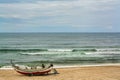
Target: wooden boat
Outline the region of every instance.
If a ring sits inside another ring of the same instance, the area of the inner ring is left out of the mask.
[[[15,71],[21,74],[30,76],[37,75],[42,75],[49,74],[52,70],[55,75],[57,73],[56,69],[55,69],[51,66],[52,67],[45,68],[41,69],[43,68],[39,69],[26,69],[28,68],[24,69],[20,68],[17,64],[16,66],[12,61],[11,59],[12,68],[13,67]]]
[[[21,74],[32,76],[33,75],[42,75],[47,74],[53,69],[51,68],[40,70],[31,70],[19,69],[15,67],[14,66],[15,71]]]

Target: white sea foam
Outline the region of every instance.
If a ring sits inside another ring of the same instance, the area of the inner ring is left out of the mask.
[[[5,68],[5,70],[12,69],[14,68],[11,66],[2,66],[0,69],[4,70]]]
[[[57,51],[52,50],[51,51],[45,52],[23,52],[19,54],[28,55],[35,55],[46,54],[46,55],[49,54],[59,54],[57,55],[62,54],[66,54],[70,52],[63,50],[65,51],[60,51],[60,53],[58,49]]]
[[[93,64],[89,65],[91,64],[87,65],[64,65],[64,66],[62,65],[60,66],[61,65],[57,66],[59,65],[55,66],[55,68],[68,68],[81,67],[87,67],[100,66],[120,66],[120,63],[104,63],[106,64],[102,63],[104,64]]]
[[[84,65],[55,65],[54,68],[69,68],[82,67],[88,67],[101,66],[120,66],[120,63],[106,63],[104,64],[96,64]],[[0,68],[0,70],[13,70],[12,66],[4,66]],[[23,68],[25,67],[23,64]],[[18,66],[22,67],[21,65]]]
[[[117,55],[118,54],[119,56],[120,52],[118,51],[104,51],[100,52],[85,52],[85,54],[98,54],[111,55]]]
[[[20,54],[27,55],[34,55],[45,54],[49,54],[45,52],[35,52],[33,53],[22,53]]]
[[[101,48],[96,50],[99,52],[106,52],[104,51],[108,52],[106,51],[110,52],[109,51],[111,52],[120,51],[120,48]]]
[[[2,66],[0,69],[13,69],[13,67],[8,65],[9,66]],[[19,68],[25,69],[26,67],[29,68],[30,68],[30,67],[23,65],[16,64],[14,65],[21,67]]]
[[[24,52],[20,54],[25,55],[54,55],[54,54],[58,55],[67,54],[68,55],[72,52]],[[84,52],[84,54],[94,54],[92,55],[96,54],[100,54],[103,55],[101,54],[106,55],[119,55],[120,53],[119,51],[103,51],[105,52],[101,51],[103,52]],[[83,53],[81,52],[77,52],[73,54],[74,55],[79,55]],[[72,56],[72,54],[70,55]]]
[[[63,53],[57,52],[37,52],[31,53],[32,52],[28,53],[22,53],[20,54],[27,55],[34,55],[47,54],[59,54],[68,53],[66,52],[61,52]]]
[[[48,51],[53,52],[71,52],[73,50],[71,49],[48,49]]]

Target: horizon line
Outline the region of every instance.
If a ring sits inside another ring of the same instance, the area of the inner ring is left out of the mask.
[[[1,33],[120,33],[120,32],[0,32]]]

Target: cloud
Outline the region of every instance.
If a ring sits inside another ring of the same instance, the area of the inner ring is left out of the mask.
[[[39,1],[48,1],[52,2],[57,1],[75,1],[73,0],[0,0],[0,3],[35,3]]]
[[[0,17],[6,17],[11,18],[9,17],[17,18],[21,18],[25,19],[30,18],[41,16],[58,16],[63,14],[66,15],[72,15],[73,12],[71,12],[77,9],[78,10],[76,11],[80,13],[81,11],[85,12],[86,11],[94,11],[109,10],[115,7],[111,6],[112,5],[114,5],[116,0],[112,1],[114,0],[99,0],[101,1],[95,0],[89,0],[91,1],[85,0],[75,0],[67,2],[69,1],[67,0],[58,1],[54,0],[54,2],[48,1],[50,0],[44,1],[43,0],[41,1],[35,0],[38,2],[34,3],[12,3],[0,4],[0,9],[1,9],[0,13]]]
[[[82,27],[99,26],[103,26],[110,25],[112,21],[112,14],[113,14],[112,10],[116,9],[116,5],[120,5],[118,4],[120,1],[116,0],[12,0],[11,2],[8,0],[5,3],[5,0],[2,2],[1,0],[0,7],[0,16],[1,18],[10,19],[16,19],[12,21],[8,22],[6,22],[9,26],[9,24],[13,26],[19,25],[20,26],[24,25],[25,26],[58,26],[56,25],[63,26],[71,26]],[[15,20],[18,19],[21,21],[22,19],[22,22],[18,22],[15,24],[16,21]],[[14,23],[13,25],[11,24]]]

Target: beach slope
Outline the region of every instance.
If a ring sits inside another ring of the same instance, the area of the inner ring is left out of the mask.
[[[61,68],[57,69],[60,74],[53,75],[37,76],[25,76],[18,73],[13,70],[0,70],[0,80],[120,80],[120,66],[95,66],[93,67],[84,67],[68,68]]]

